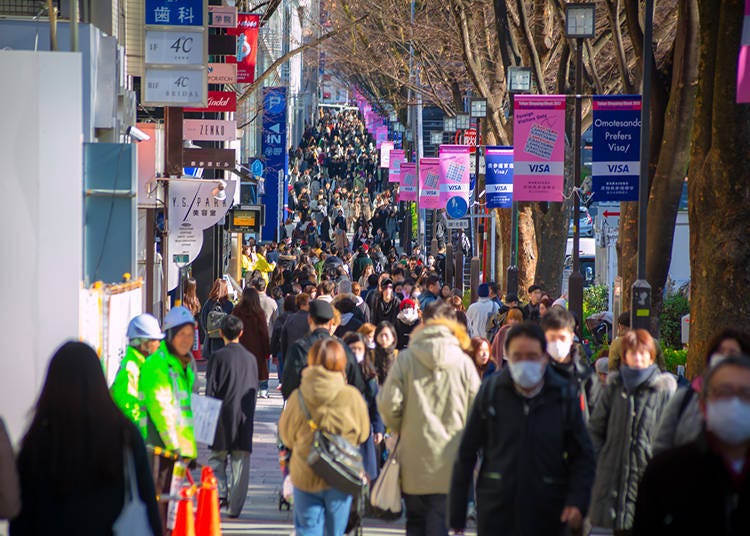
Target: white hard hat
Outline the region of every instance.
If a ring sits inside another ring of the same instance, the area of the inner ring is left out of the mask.
[[[158,320],[152,315],[147,313],[143,313],[135,317],[129,322],[126,335],[129,340],[137,339],[160,340],[164,338],[164,335],[160,329]]]

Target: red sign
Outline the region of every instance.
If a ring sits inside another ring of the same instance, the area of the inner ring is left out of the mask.
[[[615,212],[611,212],[606,210],[603,212],[603,216],[606,218],[611,216],[613,217],[617,216],[618,217],[620,216],[620,212],[619,211]]]
[[[477,131],[473,128],[469,128],[464,131],[464,145],[476,146],[477,142]]]
[[[184,111],[193,112],[235,112],[237,105],[237,96],[235,92],[231,91],[208,91],[208,106],[205,108],[184,108]]]
[[[238,25],[236,29],[227,31],[229,34],[237,36],[237,65],[238,63],[237,80],[238,83],[253,83],[255,79],[256,56],[260,18],[259,14],[241,13],[238,16]]]

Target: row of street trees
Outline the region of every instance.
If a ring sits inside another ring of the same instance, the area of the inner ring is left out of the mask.
[[[597,0],[597,38],[584,42],[584,94],[639,94],[644,53],[653,55],[647,254],[647,277],[653,289],[654,311],[658,315],[670,264],[675,221],[684,182],[689,176],[693,324],[689,371],[699,373],[701,355],[710,334],[726,323],[750,327],[750,309],[735,303],[749,281],[750,246],[740,238],[750,230],[750,192],[747,180],[748,138],[745,107],[734,104],[735,72],[743,4],[742,0],[656,0],[653,47],[643,50],[642,3],[637,0]],[[462,100],[467,90],[488,100],[483,136],[485,144],[512,144],[512,101],[505,81],[508,66],[531,67],[537,94],[573,94],[575,44],[564,35],[564,0],[446,0],[441,2],[400,0],[342,0],[330,4],[333,36],[322,44],[328,62],[342,77],[354,83],[376,103],[391,105],[404,115],[409,95],[417,92],[450,115],[462,109]],[[564,203],[521,203],[519,219],[519,252],[520,288],[537,281],[553,292],[559,290],[572,198]],[[637,253],[637,203],[622,203],[618,259],[625,290],[624,303],[629,303],[629,289],[635,277]],[[510,210],[499,210],[498,263],[503,274],[509,262]],[[572,120],[568,120],[567,169],[572,170]],[[592,123],[590,102],[584,104],[584,130]],[[566,174],[566,192],[572,192],[573,177],[570,171]],[[716,297],[727,297],[726,303],[716,304]]]

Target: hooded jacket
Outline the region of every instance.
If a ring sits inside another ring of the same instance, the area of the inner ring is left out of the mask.
[[[291,479],[296,488],[311,494],[331,487],[311,470],[307,463],[314,432],[308,424],[299,400],[300,391],[312,419],[318,427],[328,432],[340,435],[353,445],[358,446],[366,440],[370,433],[370,423],[367,406],[360,392],[354,386],[346,385],[343,373],[330,371],[321,366],[317,365],[304,368],[300,386],[289,398],[279,420],[279,432],[282,443],[292,451],[290,466]]]
[[[655,365],[649,377],[631,392],[626,391],[620,372],[610,372],[607,385],[591,417],[589,428],[593,445],[597,456],[597,470],[593,489],[590,517],[593,525],[618,530],[631,530],[633,523],[639,482],[652,455],[652,445],[656,432],[656,426],[663,410],[676,388],[676,381],[669,373],[660,373]]]
[[[479,388],[480,381],[475,366],[464,351],[469,345],[469,338],[462,326],[452,321],[437,319],[427,323],[425,327],[413,332],[409,347],[398,355],[377,398],[378,408],[387,427],[400,435],[398,453],[401,469],[401,489],[406,494],[447,494],[450,486],[451,471],[471,405]]]

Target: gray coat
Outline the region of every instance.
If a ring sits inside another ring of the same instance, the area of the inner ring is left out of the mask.
[[[667,450],[685,445],[697,439],[703,428],[703,418],[699,404],[699,395],[690,386],[678,390],[666,406],[657,425],[657,430],[653,445],[653,454],[656,455]],[[691,399],[685,401],[689,394]]]
[[[676,382],[671,374],[660,373],[656,367],[651,376],[638,387],[634,393],[628,395],[619,372],[611,372],[605,389],[590,419],[589,429],[597,460],[596,476],[592,492],[590,519],[593,526],[619,530],[628,530],[632,528],[639,481],[652,455],[652,443],[658,420],[669,399],[676,389]]]

